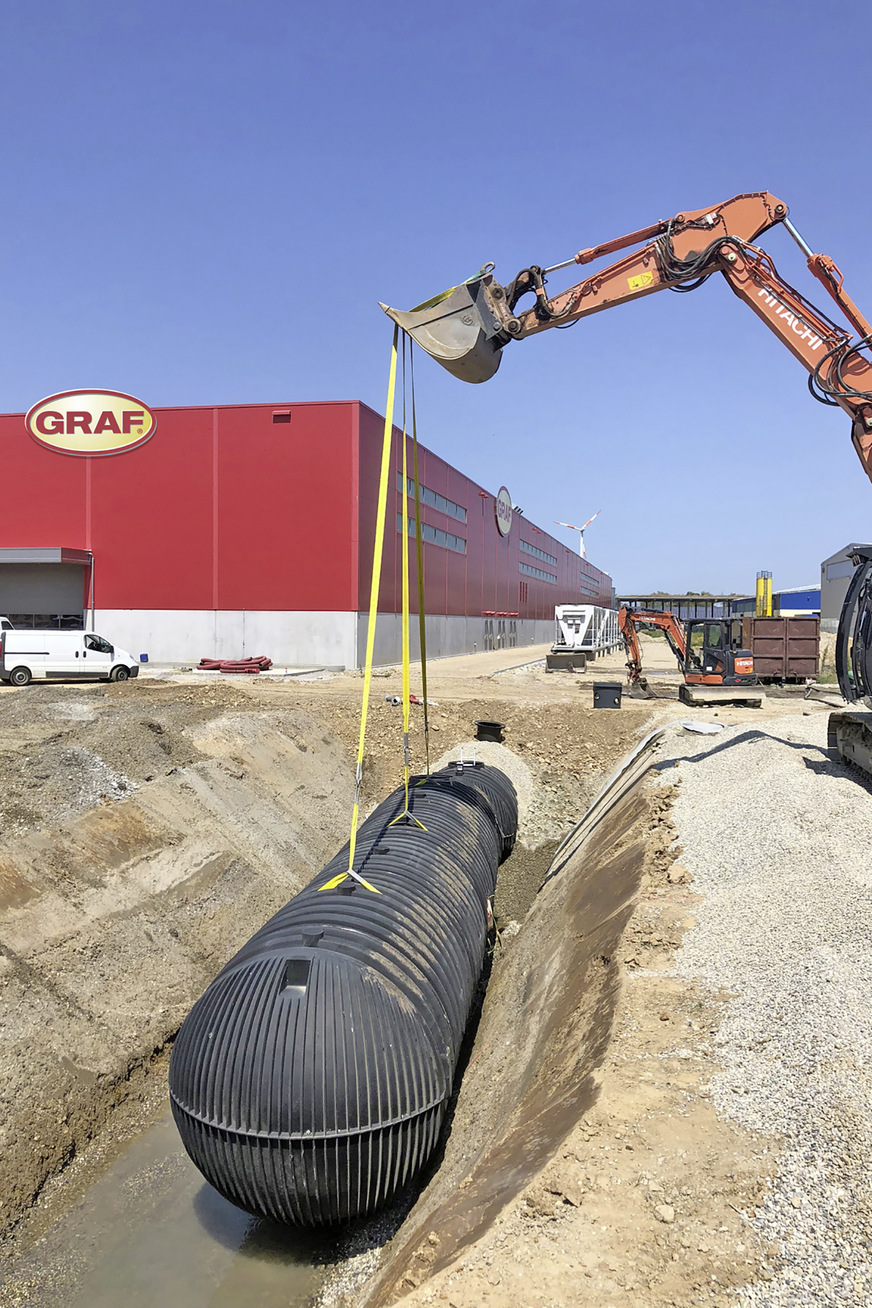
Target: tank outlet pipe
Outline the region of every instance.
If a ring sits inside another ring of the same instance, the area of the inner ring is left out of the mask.
[[[169,1076],[172,1111],[186,1151],[207,1181],[235,1205],[255,1215],[306,1227],[343,1223],[382,1207],[417,1174],[437,1142],[485,953],[489,902],[495,890],[498,865],[512,850],[517,830],[517,797],[511,781],[492,765],[452,765],[411,788],[410,800],[420,827],[403,821],[389,825],[404,810],[404,789],[397,789],[359,828],[355,867],[381,893],[371,894],[349,878],[336,889],[320,889],[348,866],[347,844],[309,885],[272,917],[227,964],[195,1004],[174,1042]]]

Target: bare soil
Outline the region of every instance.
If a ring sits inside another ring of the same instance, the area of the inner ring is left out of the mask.
[[[769,1272],[762,1266],[776,1255],[752,1233],[748,1220],[773,1171],[778,1144],[738,1130],[718,1119],[710,1104],[706,1087],[717,1068],[711,1045],[727,995],[714,996],[670,974],[671,957],[684,931],[692,927],[694,897],[682,866],[672,861],[668,789],[650,796],[641,823],[647,828],[637,904],[612,956],[599,954],[599,962],[610,972],[614,1006],[605,1040],[583,1051],[576,1113],[558,1118],[543,1167],[513,1178],[502,1190],[497,1208],[458,1240],[450,1217],[433,1211],[415,1251],[398,1250],[394,1271],[382,1279],[374,1304],[399,1303],[404,1308],[443,1303],[452,1308],[601,1308],[650,1308],[734,1302],[730,1291]],[[601,947],[600,915],[588,906],[584,924]],[[564,1047],[564,1065],[571,1065],[578,1048],[571,1039]],[[589,996],[592,978],[586,975],[584,990]]]
[[[657,701],[625,700],[620,713],[592,710],[591,680],[622,678],[622,657],[600,660],[585,677],[521,667],[530,651],[439,662],[431,670],[430,760],[470,741],[476,718],[506,723],[506,745],[531,774],[531,793],[517,852],[503,868],[496,902],[501,924],[524,921],[504,934],[444,1151],[409,1213],[356,1238],[369,1251],[332,1299],[350,1304],[447,1301],[456,1305],[660,1305],[709,1301],[753,1275],[764,1254],[747,1235],[745,1217],[771,1170],[774,1143],[743,1136],[717,1121],[706,1098],[719,1005],[669,974],[671,951],[692,923],[693,890],[675,870],[668,788],[649,796],[639,791],[603,827],[578,876],[558,878],[549,894],[536,894],[552,852],[620,760],[654,723],[692,714],[698,721],[755,721],[753,709],[694,712],[678,704],[665,660]],[[99,1161],[130,1128],[138,1102],[151,1112],[163,1093],[166,1048],[191,1004],[230,955],[335,852],[347,837],[360,706],[361,678],[349,674],[326,680],[143,679],[116,686],[40,686],[0,691],[0,1066],[0,1226],[8,1233],[0,1257],[27,1248],[82,1187],[88,1156]],[[399,673],[387,669],[374,679],[363,796],[367,807],[401,780],[401,710],[384,700],[400,691]],[[413,764],[425,767],[423,713],[416,707],[412,725]]]

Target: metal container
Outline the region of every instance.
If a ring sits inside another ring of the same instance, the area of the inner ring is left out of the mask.
[[[593,708],[621,708],[623,683],[616,682],[593,682]]]
[[[749,614],[742,617],[744,646],[753,652],[755,676],[762,682],[783,681],[800,682],[817,676],[819,663],[820,619],[818,615],[761,618]]]
[[[225,967],[191,1011],[174,1043],[170,1069],[171,1107],[186,1150],[205,1178],[233,1203],[250,1212],[284,1222],[310,1226],[342,1222],[379,1208],[410,1180],[434,1148],[452,1088],[454,1072],[482,964],[498,864],[512,850],[517,826],[517,798],[510,779],[491,766],[450,767],[411,787],[409,804],[420,827],[404,819],[389,825],[403,810],[403,790],[395,791],[359,829],[355,868],[379,894],[346,877],[335,889],[322,888],[348,868],[347,845],[307,887],[265,924]]]

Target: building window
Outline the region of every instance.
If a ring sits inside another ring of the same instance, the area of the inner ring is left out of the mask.
[[[521,550],[538,558],[543,561],[551,564],[556,567],[558,561],[556,557],[536,547],[523,539],[520,539],[520,546]]]
[[[467,522],[467,512],[465,508],[420,483],[420,496],[421,502],[461,522]],[[410,499],[414,500],[414,480],[407,478],[407,492]],[[397,472],[397,490],[402,493],[403,485],[402,472]]]
[[[557,584],[557,578],[556,576],[541,569],[534,567],[523,562],[519,562],[519,569],[524,575],[532,576],[545,581],[551,584]]]
[[[528,583],[523,581],[519,582],[519,599],[521,604],[526,604],[528,601]]]
[[[466,553],[466,540],[441,529],[433,527],[426,523],[421,523],[422,540],[428,543],[435,544],[462,554]],[[415,523],[413,518],[408,519],[408,535],[415,538]],[[397,531],[402,533],[402,513],[397,513]]]

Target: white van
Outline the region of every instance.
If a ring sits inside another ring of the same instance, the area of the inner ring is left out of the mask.
[[[138,676],[139,664],[129,653],[114,646],[103,637],[93,632],[78,631],[17,629],[0,631],[0,679],[16,686],[26,686],[34,679],[70,680],[97,679],[121,681]]]

